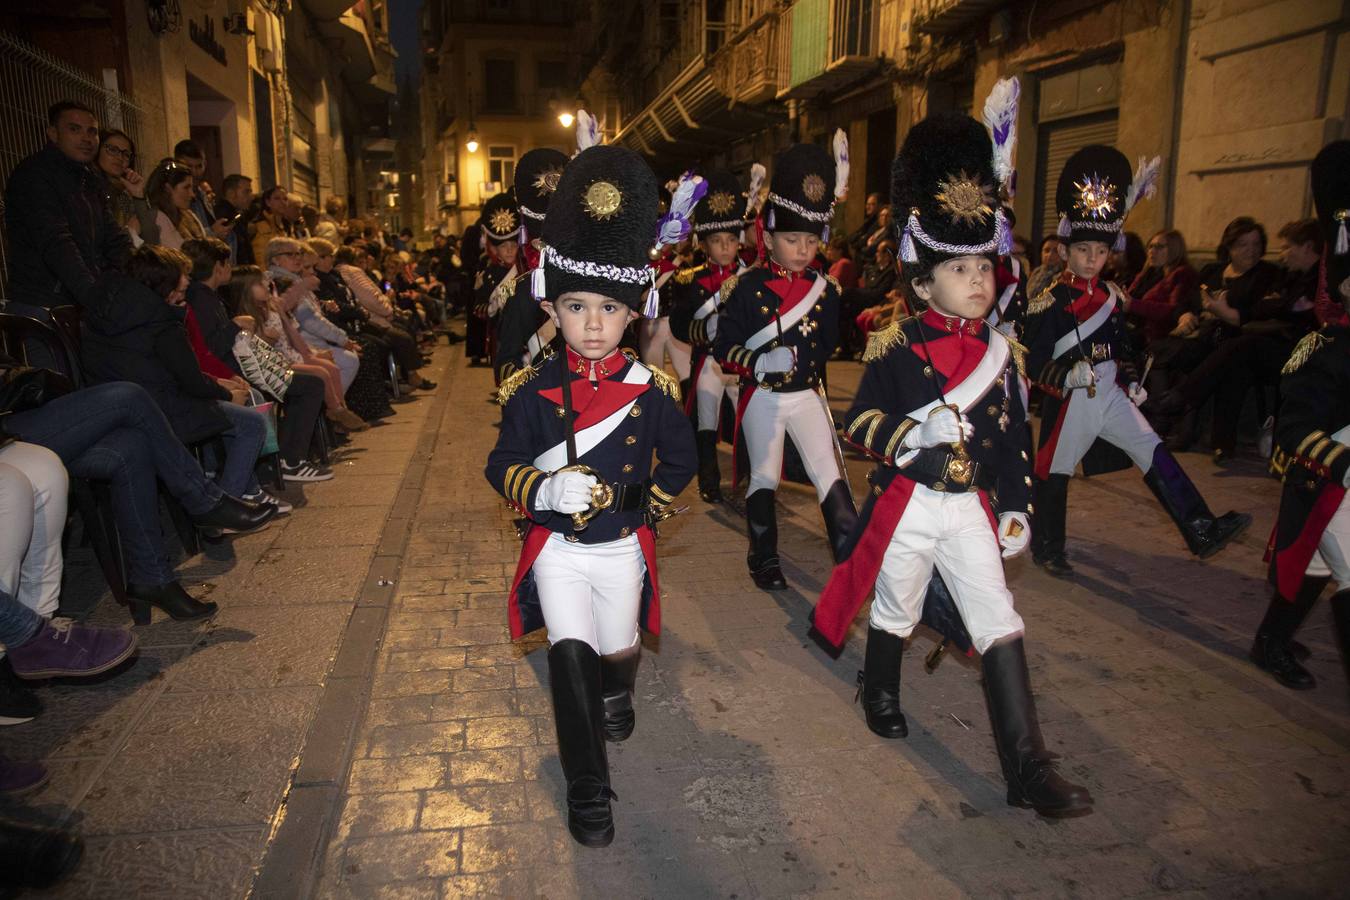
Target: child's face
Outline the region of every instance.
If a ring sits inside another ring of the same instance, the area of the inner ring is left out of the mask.
[[[518,250],[518,245],[514,238],[512,240],[493,244],[496,253],[503,265],[510,266],[514,264],[517,258]]]
[[[771,256],[777,264],[793,272],[802,272],[815,257],[819,248],[820,239],[816,234],[805,232],[773,232],[766,234],[766,240]]]
[[[727,232],[717,232],[702,238],[703,249],[709,261],[721,267],[728,267],[736,260],[740,247],[740,243],[736,236]]]
[[[915,293],[932,308],[941,314],[969,320],[981,319],[987,314],[993,303],[995,286],[994,265],[992,260],[985,256],[964,256],[947,260],[933,268],[930,280],[916,280],[912,282]]]
[[[565,294],[556,301],[542,301],[541,306],[550,317],[562,335],[565,342],[575,353],[589,360],[601,360],[609,356],[618,347],[628,323],[637,317],[637,313],[615,299],[591,292],[573,292]]]
[[[1086,280],[1091,280],[1098,276],[1110,257],[1110,245],[1100,241],[1079,241],[1068,245],[1067,251],[1061,250],[1061,253],[1066,253],[1067,268],[1075,275]]]

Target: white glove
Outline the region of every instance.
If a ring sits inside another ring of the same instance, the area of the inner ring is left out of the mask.
[[[1009,512],[1001,515],[999,521],[998,537],[1000,545],[1003,549],[1002,557],[1006,559],[1018,556],[1025,550],[1029,542],[1030,534],[1030,527],[1026,514],[1019,512]]]
[[[765,352],[757,359],[754,365],[754,372],[757,377],[762,379],[765,375],[787,373],[795,367],[795,351],[789,347],[781,346]]]
[[[596,477],[574,471],[556,473],[545,480],[536,495],[535,506],[537,510],[550,510],[569,515],[584,511],[589,508],[591,500],[591,491],[597,483]]]
[[[1067,390],[1085,388],[1095,383],[1095,374],[1090,363],[1085,360],[1080,360],[1073,365],[1065,380],[1063,387]]]
[[[1147,401],[1149,395],[1145,388],[1137,382],[1132,382],[1127,389],[1127,395],[1131,402],[1137,407],[1142,406],[1143,403]]]
[[[973,427],[963,414],[959,416],[948,406],[939,407],[923,422],[908,432],[901,442],[908,449],[930,448],[950,445],[966,439],[973,434]]]

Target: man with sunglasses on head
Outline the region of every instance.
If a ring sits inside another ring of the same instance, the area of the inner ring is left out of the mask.
[[[50,308],[65,305],[84,305],[92,299],[96,283],[103,274],[125,268],[132,249],[130,236],[114,219],[101,179],[92,166],[98,151],[99,121],[92,110],[74,101],[60,101],[48,109],[47,146],[19,163],[10,176],[5,195],[5,213],[9,252],[9,302],[5,311],[51,322]],[[29,347],[30,365],[56,367],[44,348]]]

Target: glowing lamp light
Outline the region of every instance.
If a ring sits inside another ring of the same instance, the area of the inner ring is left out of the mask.
[[[558,115],[558,119],[562,126],[565,128],[571,127],[575,120],[574,115],[569,112],[564,112]]]
[[[466,144],[466,148],[469,153],[476,153],[479,147],[478,137],[475,131],[470,131]]]

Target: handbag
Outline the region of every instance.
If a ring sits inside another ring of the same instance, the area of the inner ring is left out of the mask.
[[[60,373],[48,369],[21,367],[6,369],[0,377],[0,415],[23,412],[41,407],[51,400],[72,392],[74,387],[70,379]]]
[[[246,331],[240,331],[235,338],[232,351],[243,376],[251,385],[277,400],[283,400],[293,377],[293,372],[282,355],[258,336]]]
[[[250,399],[249,406],[263,415],[266,422],[266,433],[264,441],[259,453],[259,458],[279,454],[278,425],[278,415],[275,401],[268,401],[263,394],[254,388],[250,388]]]

